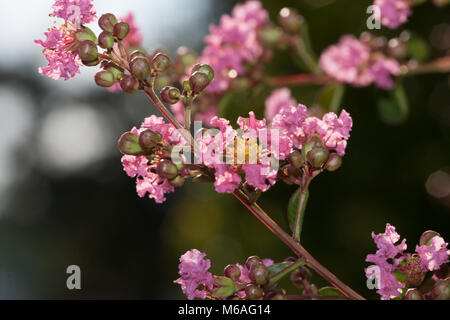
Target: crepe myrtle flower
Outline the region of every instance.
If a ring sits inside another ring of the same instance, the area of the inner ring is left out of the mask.
[[[381,24],[390,28],[395,29],[406,22],[412,13],[411,7],[412,0],[375,0],[374,5],[378,7],[380,11]]]
[[[265,100],[265,117],[268,122],[272,122],[273,118],[278,114],[283,107],[295,106],[297,103],[295,99],[292,96],[291,90],[288,88],[279,88],[281,89],[274,90],[269,97]]]

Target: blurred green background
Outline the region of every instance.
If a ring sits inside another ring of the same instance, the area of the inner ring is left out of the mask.
[[[38,75],[36,67],[43,64],[39,48],[32,44],[51,22],[47,15],[52,1],[41,1],[37,8],[24,10],[31,17],[0,44],[3,55],[0,64],[0,259],[0,299],[183,299],[179,286],[175,284],[179,256],[193,247],[208,253],[214,273],[219,274],[228,263],[244,262],[247,256],[258,255],[279,261],[291,255],[290,251],[238,202],[232,196],[216,194],[212,185],[189,184],[168,197],[166,204],[157,205],[151,200],[137,198],[134,181],[124,174],[115,142],[121,133],[140,123],[144,117],[156,112],[143,95],[114,95],[95,87],[90,70],[78,80],[55,82]],[[364,273],[366,255],[375,251],[371,231],[382,232],[387,221],[394,225],[413,251],[422,231],[434,229],[450,241],[450,95],[448,74],[409,77],[404,84],[410,103],[410,117],[403,123],[395,127],[381,121],[376,102],[386,94],[372,87],[360,89],[348,88],[343,105],[353,116],[354,126],[343,168],[335,173],[322,174],[312,185],[303,234],[303,245],[321,262],[365,297],[377,298],[376,294],[367,289]],[[221,14],[228,13],[236,2],[197,0],[190,4],[178,0],[166,1],[97,1],[98,12],[124,13],[134,8],[148,48],[163,44],[173,52],[177,46],[186,45],[200,52],[203,38],[208,32],[208,23],[218,23]],[[296,7],[309,22],[314,50],[318,53],[347,33],[358,35],[365,30],[366,9],[372,1],[336,0],[262,1],[274,20],[281,7]],[[430,43],[430,59],[450,53],[450,10],[426,4],[414,9],[411,21],[396,31],[384,29],[376,33],[392,37],[407,28]],[[286,215],[287,201],[295,189],[280,183],[261,198],[261,205],[274,219],[287,228]],[[233,115],[244,115],[252,109],[263,115],[263,102],[271,90],[265,90],[257,95],[250,93],[233,105]],[[66,287],[66,268],[74,263],[82,269],[82,291],[69,291]],[[268,70],[273,74],[291,74],[301,72],[287,56],[280,55]],[[310,105],[316,88],[304,87],[293,90],[297,101]],[[19,4],[4,4],[11,20],[15,22]]]

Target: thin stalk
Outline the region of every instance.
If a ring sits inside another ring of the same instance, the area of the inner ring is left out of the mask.
[[[345,93],[345,89],[346,89],[344,84],[340,84],[342,85],[337,86],[332,98],[329,108],[329,111],[337,113],[339,110],[343,98]]]
[[[283,278],[288,274],[292,272],[302,266],[306,264],[306,262],[302,260],[298,260],[298,261],[293,263],[289,266],[279,272],[272,277],[271,278],[268,285],[269,288],[275,285],[276,284]]]
[[[300,242],[302,229],[303,229],[304,216],[305,216],[306,208],[309,197],[309,193],[308,186],[306,186],[301,188],[301,191],[299,197],[297,208],[295,223],[293,233],[293,237],[299,242]]]
[[[319,74],[322,72],[321,71],[316,61],[308,51],[306,46],[303,40],[299,37],[296,37],[292,44],[295,51],[300,57],[311,72],[315,74]]]
[[[192,98],[188,97],[186,102],[185,109],[185,129],[190,132],[191,130],[192,112]]]
[[[270,230],[298,256],[306,261],[307,265],[323,278],[328,281],[348,298],[356,300],[366,300],[339,279],[330,271],[322,265],[297,241],[289,235],[262,210],[256,203],[252,204],[249,203],[244,193],[240,189],[232,194],[242,203]]]

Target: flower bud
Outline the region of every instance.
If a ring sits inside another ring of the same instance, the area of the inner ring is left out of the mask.
[[[206,64],[198,64],[194,66],[191,73],[192,75],[196,72],[201,72],[207,75],[208,77],[208,84],[209,84],[214,80],[215,74],[215,73],[211,66],[210,66]]]
[[[399,39],[395,38],[390,40],[389,40],[388,44],[387,49],[388,54],[397,60],[403,60],[407,58],[409,53],[407,44]]]
[[[430,230],[423,233],[420,238],[419,244],[420,246],[427,245],[431,245],[432,243],[432,239],[437,236],[440,236],[440,234],[434,231],[433,231]]]
[[[259,32],[259,38],[262,43],[265,47],[272,48],[279,46],[281,40],[283,35],[282,31],[278,27],[270,26],[263,29]]]
[[[163,88],[161,92],[160,93],[162,101],[168,104],[172,105],[176,103],[180,100],[181,93],[180,92],[178,88],[168,86],[164,88]]]
[[[120,138],[118,142],[119,149],[122,154],[127,155],[138,155],[142,154],[143,150],[139,143],[139,136],[135,134],[130,132],[125,132]]]
[[[112,73],[108,71],[99,71],[95,76],[95,81],[98,86],[103,87],[111,87],[115,82],[113,73]]]
[[[309,151],[307,155],[307,159],[309,163],[312,167],[316,169],[320,169],[327,161],[329,157],[329,153],[328,149],[321,147],[317,147],[319,148],[314,148],[310,151]]]
[[[310,151],[314,148],[325,148],[325,146],[322,140],[318,135],[314,134],[314,135],[309,136],[306,142],[303,147],[302,152],[306,161],[306,157],[309,151]]]
[[[170,58],[166,55],[162,53],[159,53],[155,55],[155,56],[152,60],[152,65],[154,69],[158,72],[163,72],[167,70],[170,66],[171,62],[170,63]]]
[[[158,175],[162,178],[165,178],[169,180],[175,179],[178,175],[178,169],[176,165],[171,161],[167,159],[163,159],[158,163],[156,171]]]
[[[256,263],[262,263],[261,259],[257,256],[252,256],[250,257],[249,257],[246,261],[245,265],[248,270],[250,270],[251,266]]]
[[[214,288],[212,294],[212,295],[216,298],[222,299],[227,298],[235,294],[237,291],[236,285],[234,281],[227,277],[214,277]]]
[[[331,154],[328,160],[326,165],[326,169],[331,172],[337,171],[342,165],[342,159],[338,154],[334,153],[332,154]]]
[[[105,31],[99,35],[98,40],[99,46],[104,49],[112,49],[114,45],[114,39],[113,34]]]
[[[262,289],[257,286],[253,285],[254,284],[250,284],[246,286],[245,291],[247,300],[256,300],[260,299],[263,295],[264,293]]]
[[[82,42],[81,42],[77,50],[78,54],[83,62],[88,63],[98,60],[98,49],[96,44],[90,40],[86,40]]]
[[[98,23],[101,29],[109,33],[113,33],[114,31],[114,27],[117,23],[117,19],[113,14],[109,13],[105,14],[104,14],[99,18]]]
[[[174,187],[178,188],[183,186],[185,182],[185,178],[180,176],[176,177],[176,178],[169,181],[170,182],[168,183]]]
[[[296,150],[295,150],[288,156],[288,160],[290,164],[294,167],[298,169],[302,167],[304,164],[304,160],[303,156],[300,151]]]
[[[162,141],[162,135],[149,129],[147,129],[140,134],[139,139],[139,143],[144,150],[148,151],[152,149],[159,143]]]
[[[105,71],[108,71],[112,73],[114,77],[114,81],[116,82],[120,80],[122,78],[123,74],[123,70],[119,67],[112,63],[108,63],[104,68]]]
[[[130,27],[128,23],[124,22],[120,22],[115,25],[113,30],[114,36],[118,38],[119,40],[123,40],[128,34],[130,30]]]
[[[136,93],[139,89],[140,83],[139,85],[139,81],[135,78],[129,75],[124,75],[122,79],[120,81],[120,85],[123,91],[127,93],[132,94]]]
[[[150,74],[150,66],[147,59],[145,58],[139,57],[135,57],[130,63],[130,69],[133,76],[139,80],[145,80]]]
[[[80,43],[84,41],[89,40],[95,43],[97,43],[97,38],[94,32],[90,29],[86,27],[82,26],[79,30],[77,30],[75,34],[75,38],[78,43]]]
[[[432,296],[434,300],[450,300],[450,278],[447,278],[443,280],[439,280],[434,286],[431,291]]]
[[[269,281],[270,273],[267,267],[262,263],[254,263],[251,267],[249,273],[249,277],[255,285],[264,285]]]
[[[97,58],[96,60],[89,62],[87,62],[83,61],[83,65],[90,67],[97,66],[100,62],[101,61]]]
[[[197,94],[203,91],[209,84],[209,82],[208,75],[202,72],[196,71],[198,72],[193,73],[191,77],[189,79],[189,83],[193,93]]]
[[[408,283],[413,287],[417,287],[421,285],[425,277],[425,273],[423,271],[423,267],[422,269],[420,258],[416,255],[411,255],[406,258],[406,263],[401,267],[399,269],[406,277]]]
[[[225,267],[224,272],[225,277],[229,278],[234,281],[238,281],[241,275],[241,272],[238,266],[234,265],[229,265]]]
[[[139,57],[146,58],[147,60],[147,55],[141,51],[137,50],[133,51],[130,55],[130,60],[131,62],[134,58]]]
[[[278,16],[278,21],[282,28],[291,33],[298,33],[302,27],[304,23],[304,19],[295,9],[291,8],[283,8],[280,12]]]
[[[410,288],[412,289],[408,289],[403,299],[404,300],[424,300],[424,299],[420,291],[416,288]]]

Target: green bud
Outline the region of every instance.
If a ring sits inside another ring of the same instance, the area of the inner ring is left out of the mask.
[[[229,278],[234,281],[238,281],[241,275],[241,272],[238,266],[234,265],[229,265],[225,267],[224,272],[225,277]]]
[[[114,32],[114,27],[117,23],[117,19],[113,14],[109,13],[105,14],[104,14],[99,18],[98,23],[101,29],[107,32],[112,33]]]
[[[89,62],[82,61],[84,62],[82,63],[86,66],[90,67],[97,66],[100,62],[101,61],[97,58],[96,60]]]
[[[403,299],[404,300],[424,300],[424,299],[420,291],[416,288],[410,288],[412,289],[408,289]]]
[[[104,49],[112,49],[114,45],[114,39],[113,34],[105,31],[99,35],[98,42],[100,47]]]
[[[337,171],[342,165],[343,161],[341,157],[338,154],[334,153],[332,154],[331,154],[328,160],[326,165],[326,169],[331,172]]]
[[[426,231],[421,235],[419,243],[420,246],[427,245],[429,245],[428,246],[432,244],[432,239],[437,236],[440,236],[440,234],[434,231],[428,230],[430,231]]]
[[[124,75],[120,81],[120,85],[123,91],[127,93],[132,94],[136,93],[139,89],[140,85],[139,81],[135,78],[129,75]]]
[[[309,136],[303,148],[302,153],[305,159],[305,161],[307,160],[306,157],[309,151],[310,151],[314,148],[323,148],[325,147],[323,142],[321,138],[317,135],[316,134]]]
[[[97,43],[97,38],[94,32],[90,29],[86,27],[81,27],[75,34],[75,38],[78,43],[80,43],[84,41],[89,40],[95,43]]]
[[[90,40],[85,40],[79,44],[78,51],[77,49],[78,54],[83,62],[88,63],[98,60],[98,49],[96,44]]]
[[[140,134],[139,139],[139,143],[144,150],[148,151],[152,149],[158,144],[162,141],[162,135],[149,129],[147,129]]]
[[[128,23],[124,22],[120,22],[115,25],[113,30],[114,36],[118,38],[119,40],[123,40],[128,34],[130,30],[130,27]]]
[[[278,21],[281,27],[288,32],[293,33],[298,33],[301,29],[304,24],[304,19],[298,12],[298,11],[292,8],[283,8],[280,12],[278,16]]]
[[[263,296],[264,292],[261,288],[252,284],[250,284],[246,286],[245,291],[247,300],[257,300],[261,298]]]
[[[309,163],[312,167],[316,169],[320,169],[327,161],[329,157],[329,153],[328,149],[321,147],[317,147],[319,148],[314,148],[310,151],[309,151],[307,155],[307,159]]]
[[[187,80],[183,82],[183,88],[184,92],[188,92],[192,91],[192,90],[189,80]]]
[[[150,66],[147,59],[145,58],[139,57],[135,57],[130,63],[130,69],[133,76],[139,80],[145,80],[150,75],[151,69],[150,71]]]
[[[281,40],[283,35],[282,31],[278,28],[276,27],[270,26],[260,30],[259,34],[259,38],[262,43],[265,47],[271,48],[279,46]]]
[[[171,161],[167,159],[163,159],[158,163],[156,171],[159,176],[163,178],[165,178],[169,180],[175,179],[178,175],[178,169],[176,165]]]
[[[210,66],[206,64],[198,64],[194,66],[191,73],[192,75],[196,72],[201,72],[207,75],[208,77],[208,84],[209,84],[214,80],[215,74],[215,73],[211,66]]]
[[[295,150],[288,156],[288,160],[290,164],[294,167],[298,169],[302,167],[304,164],[304,158],[301,152],[297,150]]]
[[[189,83],[193,93],[197,94],[203,91],[209,84],[209,82],[208,75],[202,72],[196,71],[198,72],[193,73],[191,77],[189,79]]]
[[[95,76],[95,81],[98,86],[103,87],[111,87],[115,82],[113,73],[112,73],[108,71],[99,71]]]
[[[270,277],[270,273],[267,267],[262,263],[254,263],[251,267],[249,271],[249,277],[255,285],[264,285],[268,283]]]
[[[214,287],[212,294],[215,298],[223,299],[226,298],[233,296],[237,291],[236,285],[234,281],[229,278],[225,277],[216,277],[218,276],[214,277]]]
[[[139,143],[139,136],[135,134],[130,132],[125,132],[121,137],[118,142],[120,152],[125,155],[138,155],[142,154],[143,150]]]
[[[245,265],[248,270],[250,270],[251,266],[256,263],[262,263],[261,259],[257,256],[252,256],[250,257],[249,257],[246,261]]]
[[[146,58],[147,60],[147,55],[144,53],[138,50],[133,51],[130,55],[130,60],[131,62],[134,58],[139,57]]]
[[[178,88],[168,86],[164,88],[163,88],[160,94],[161,96],[162,101],[168,104],[172,105],[178,102],[179,102],[181,94]]]
[[[445,278],[447,279],[440,280],[435,284],[431,291],[432,296],[434,300],[450,300],[450,278]]]
[[[162,53],[159,53],[155,55],[155,56],[152,60],[152,65],[154,69],[158,72],[163,72],[167,70],[170,66],[171,62],[170,63],[170,58],[166,55]]]
[[[122,78],[123,74],[123,70],[119,67],[112,63],[108,63],[104,68],[104,70],[108,71],[112,73],[114,77],[114,81],[116,82],[120,80]]]

